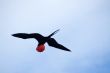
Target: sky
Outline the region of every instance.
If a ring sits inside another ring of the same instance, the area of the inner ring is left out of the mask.
[[[110,73],[110,20],[110,0],[0,0],[0,73]],[[37,47],[38,42],[34,39],[29,39],[25,40],[13,37],[11,35],[15,33],[39,33],[45,36],[47,36],[53,32],[58,29],[61,29],[58,33],[53,36],[57,41],[59,43],[71,49],[72,52],[63,51],[52,47],[49,47],[47,43],[45,44],[46,48],[46,50],[42,53],[36,52],[35,48]]]

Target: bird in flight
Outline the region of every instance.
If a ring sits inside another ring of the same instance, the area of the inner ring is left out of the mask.
[[[45,37],[38,33],[29,33],[31,34],[25,33],[19,33],[13,34],[11,35],[18,38],[27,39],[33,38],[36,39],[38,41],[38,45],[36,49],[36,51],[41,52],[42,52],[46,49],[45,48],[44,44],[47,42],[49,46],[50,46],[63,50],[68,51],[72,51],[68,49],[62,45],[58,43],[57,42],[54,38],[50,38],[59,31],[59,29],[55,31],[53,33],[46,37]]]

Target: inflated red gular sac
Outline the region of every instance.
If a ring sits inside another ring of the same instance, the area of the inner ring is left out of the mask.
[[[36,49],[37,52],[43,52],[45,49],[44,43],[43,45],[38,46]]]
[[[28,39],[33,38],[37,40],[38,41],[38,45],[36,49],[37,52],[43,52],[45,49],[45,43],[47,42],[49,46],[50,46],[63,50],[68,51],[72,51],[68,49],[62,45],[58,43],[57,42],[54,38],[51,38],[54,34],[58,32],[60,30],[56,30],[56,31],[49,35],[50,36],[45,37],[38,33],[30,33],[32,34],[24,33],[20,33],[12,34],[12,36],[24,39]]]

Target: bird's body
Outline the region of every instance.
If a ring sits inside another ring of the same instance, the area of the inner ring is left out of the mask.
[[[45,37],[40,34],[36,33],[26,34],[28,33],[17,33],[12,35],[12,36],[24,39],[34,38],[35,39],[38,41],[38,45],[36,49],[36,51],[41,52],[43,52],[45,49],[44,43],[45,45],[46,41],[49,45],[50,46],[58,48],[66,51],[71,51],[62,45],[57,43],[55,39],[50,37],[52,36],[60,30],[56,30],[56,31],[49,35],[50,36]]]

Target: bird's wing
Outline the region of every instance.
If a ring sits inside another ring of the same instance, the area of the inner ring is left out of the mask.
[[[34,38],[39,41],[39,40],[43,38],[43,36],[37,33],[28,34],[26,33],[15,33],[17,34],[12,34],[12,36],[24,39]]]
[[[72,51],[68,49],[62,45],[56,42],[57,41],[53,38],[50,38],[47,42],[49,45],[50,46],[63,50],[68,51]]]

